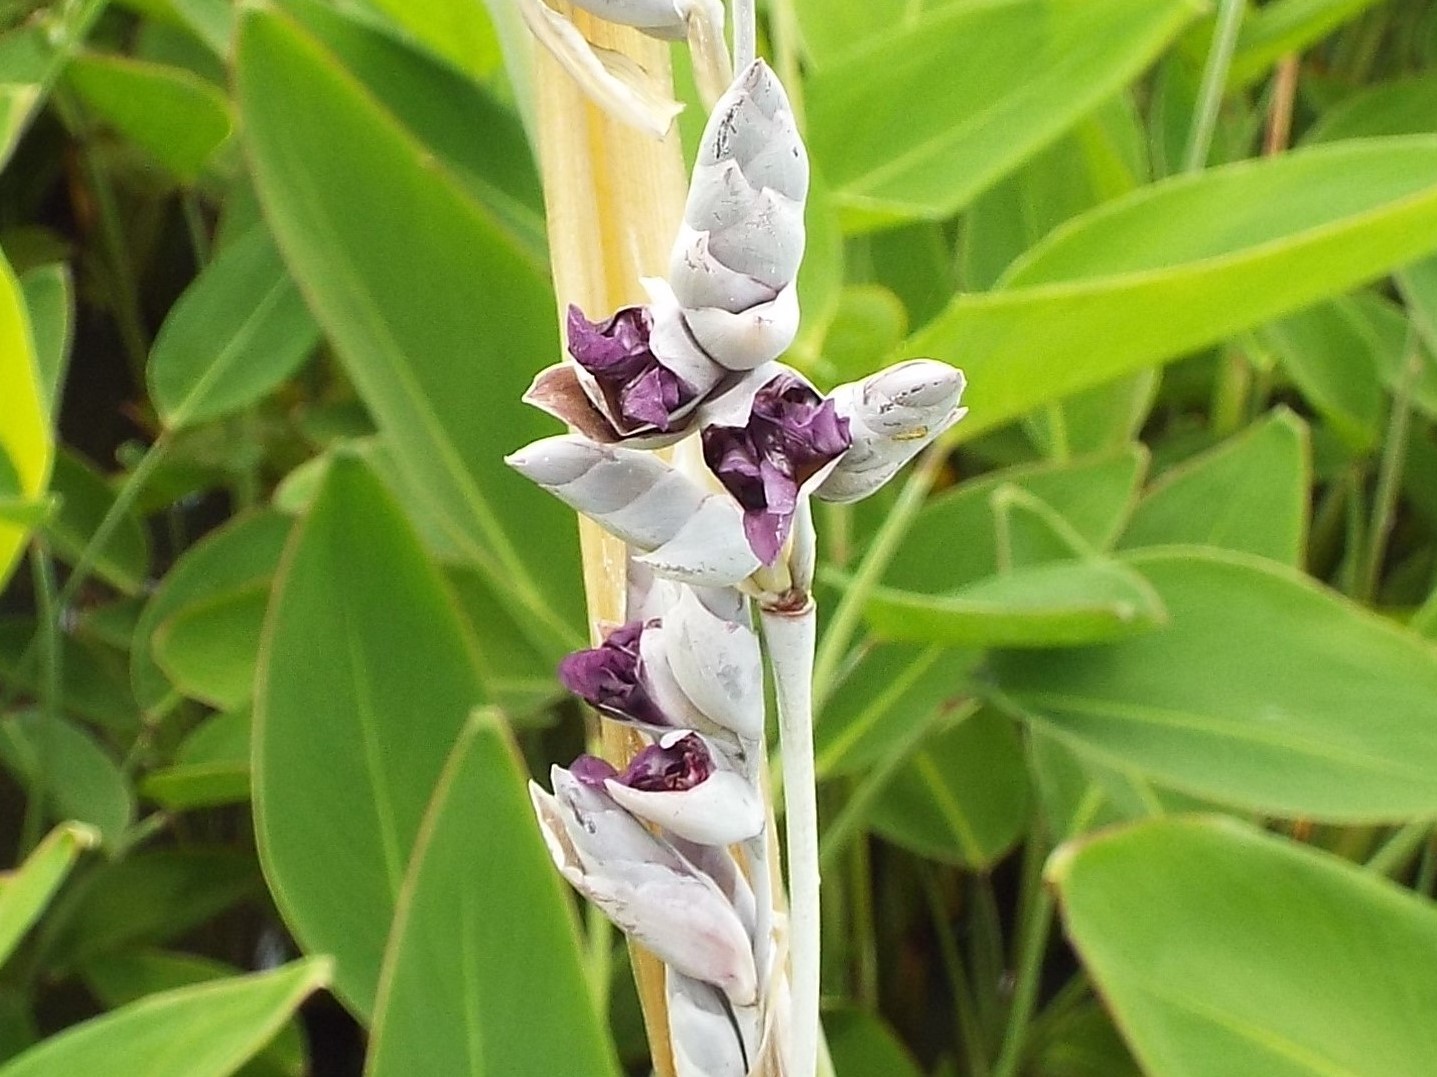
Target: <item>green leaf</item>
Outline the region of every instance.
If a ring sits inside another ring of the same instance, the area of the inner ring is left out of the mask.
[[[1380,440],[1385,408],[1375,340],[1354,310],[1350,301],[1340,300],[1317,305],[1259,329],[1255,336],[1279,358],[1283,367],[1305,397],[1347,445],[1357,452],[1370,452]]]
[[[179,811],[247,801],[250,793],[251,714],[244,709],[211,715],[187,736],[177,751],[174,764],[149,774],[140,785],[140,793],[169,809]]]
[[[383,950],[412,848],[431,792],[468,712],[484,698],[472,641],[441,578],[378,478],[356,459],[341,456],[332,461],[314,505],[291,539],[263,639],[257,683],[253,752],[254,808],[261,858],[277,904],[304,947],[336,955],[336,990],[358,1014],[371,1013]]]
[[[40,916],[82,852],[98,845],[100,834],[90,826],[74,822],[62,824],[52,831],[17,869],[0,876],[0,966],[9,957],[24,935]]]
[[[810,150],[826,176],[851,228],[871,228],[910,218],[947,218],[1122,88],[1152,62],[1202,8],[1188,0],[1001,0],[991,3],[949,5],[882,36],[815,72],[805,89]]]
[[[794,0],[792,6],[798,22],[805,51],[815,67],[827,66],[836,59],[896,26],[911,28],[926,10],[940,7],[945,0],[820,0]]]
[[[922,1071],[890,1027],[879,1018],[854,1008],[824,1014],[823,1027],[825,1038],[837,1077],[921,1077]]]
[[[332,964],[326,959],[312,959],[289,964],[273,971],[222,980],[153,995],[54,1036],[0,1069],[0,1077],[56,1077],[83,1074],[99,1077],[229,1077],[269,1042],[307,996],[328,983]]]
[[[486,79],[503,64],[499,42],[493,26],[483,5],[469,0],[371,0],[374,6],[381,10],[410,36],[456,69],[478,79]]]
[[[53,426],[58,418],[58,403],[63,389],[74,331],[75,307],[73,283],[68,267],[61,262],[32,268],[21,276],[20,282],[28,312],[35,348],[35,357],[44,404]]]
[[[932,722],[937,713],[962,692],[981,657],[980,652],[906,644],[880,643],[867,647],[859,661],[834,690],[815,726],[816,771],[820,779],[869,771],[910,740],[916,731]]]
[[[969,416],[956,430],[965,439],[1012,420],[1036,406],[1179,356],[1332,295],[1421,256],[1437,244],[1437,137],[1412,137],[1326,146],[1167,180],[1109,203],[1059,229],[1012,268],[993,292],[960,296],[942,315],[895,350],[894,356],[925,354],[960,360],[967,373]],[[1211,228],[1191,227],[1198,220],[1221,223]]]
[[[261,200],[286,260],[390,445],[410,490],[440,518],[455,543],[524,609],[523,625],[556,651],[574,641],[580,612],[571,521],[560,504],[503,465],[503,456],[546,430],[544,418],[513,405],[545,358],[557,353],[553,299],[541,262],[514,244],[504,224],[487,211],[404,123],[366,90],[319,41],[282,14],[250,8],[242,17],[237,43],[238,85],[249,154]]]
[[[131,681],[136,699],[145,714],[155,717],[173,705],[177,697],[167,677],[156,663],[151,649],[159,627],[184,610],[219,597],[266,585],[272,579],[292,523],[288,517],[277,512],[265,510],[237,517],[193,546],[178,559],[146,606],[136,626],[131,661]]]
[[[1372,7],[1379,0],[1275,0],[1251,11],[1243,20],[1229,73],[1229,85],[1246,85],[1262,77],[1285,55],[1302,52]]]
[[[1370,87],[1322,112],[1303,140],[1307,144],[1347,139],[1430,133],[1437,132],[1437,75],[1427,74]]]
[[[580,1073],[597,1077],[618,1074],[610,1038],[598,1020],[580,956],[580,944],[567,893],[538,834],[526,789],[527,775],[496,714],[487,711],[470,719],[439,779],[403,886],[386,957],[366,1075],[373,1077],[403,1077],[422,1073],[501,1077],[521,1073]]]
[[[84,0],[80,3],[40,5],[40,11],[19,28],[0,35],[0,72],[4,72],[4,81],[0,83],[0,171],[5,168],[34,117],[46,100],[55,81],[73,51],[83,42],[94,22],[106,6],[105,0]]]
[[[931,737],[901,766],[876,799],[869,817],[870,826],[884,837],[926,858],[986,870],[1018,842],[1030,817],[1028,780],[1023,748],[1010,719],[986,707]]]
[[[1064,847],[1051,859],[1047,873],[1060,898],[1069,935],[1146,1072],[1181,1077],[1426,1077],[1437,1054],[1437,1025],[1428,1019],[1437,1004],[1437,907],[1334,857],[1225,819],[1159,819]]]
[[[78,456],[62,447],[56,455],[50,489],[60,497],[58,509],[44,524],[43,531],[59,557],[73,564],[78,561],[115,501],[115,492],[103,476]],[[94,558],[94,572],[123,593],[132,595],[141,591],[148,581],[150,566],[149,535],[136,512],[126,511]]]
[[[174,428],[210,421],[251,404],[294,373],[313,350],[319,332],[264,226],[257,226],[219,252],[176,303],[159,331],[146,372],[151,395],[165,425]]]
[[[160,950],[139,950],[98,958],[86,964],[80,973],[86,985],[108,1009],[117,1009],[152,994],[240,975],[242,970],[219,961],[197,956]],[[255,1056],[254,1061],[239,1071],[240,1077],[302,1077],[307,1071],[304,1039],[296,1020],[286,1023],[273,1040]]]
[[[126,690],[123,678],[114,667],[113,655],[74,636],[63,634],[59,637],[60,703],[65,713],[80,717],[126,738],[132,737],[139,727],[139,715]],[[0,618],[0,682],[34,696],[40,695],[42,685],[37,652],[29,650],[39,628],[36,619],[26,617]],[[28,651],[30,661],[21,663]]]
[[[146,150],[183,182],[193,183],[212,154],[230,135],[232,124],[227,98],[210,83],[185,70],[107,54],[85,53],[74,57],[66,67],[65,79],[96,114],[132,142]]]
[[[1122,530],[1147,463],[1146,450],[1131,446],[1117,453],[1064,464],[1037,464],[1005,469],[971,480],[933,498],[923,507],[895,557],[884,582],[896,588],[936,593],[951,591],[997,573],[999,567],[992,494],[1006,483],[1032,494],[1054,509],[1095,550],[1109,549]]]
[[[1096,559],[1042,564],[992,576],[940,596],[887,588],[876,588],[864,611],[870,627],[879,638],[979,647],[1064,647],[1114,639],[1147,631],[1165,620],[1163,604],[1139,574],[1116,562]]]
[[[6,258],[0,252],[0,472],[9,471],[14,475],[13,491],[6,486],[2,493],[16,493],[21,501],[36,500],[47,485],[53,458],[53,443],[45,397],[23,294]],[[24,543],[28,530],[0,515],[0,590],[7,582]]]
[[[44,938],[43,964],[59,977],[97,958],[136,944],[154,944],[182,936],[238,902],[263,891],[251,853],[191,845],[183,849],[159,849],[130,854],[86,874],[65,896],[65,917],[59,929]]]
[[[0,724],[0,763],[25,784],[31,796],[43,795],[50,819],[72,819],[89,824],[101,834],[106,847],[116,848],[134,817],[135,800],[127,778],[107,751],[85,730],[56,715],[48,717],[31,711],[7,716]]]
[[[1437,648],[1285,568],[1246,555],[1194,547],[1134,551],[1123,559],[1155,588],[1172,618],[1165,629],[1103,647],[1043,652],[1006,652],[993,656],[993,671],[1007,699],[1034,723],[1099,761],[1193,795],[1263,814],[1351,822],[1403,820],[1437,812],[1437,731],[1428,719],[1437,687]]]
[[[266,583],[214,596],[187,606],[163,622],[152,637],[153,658],[181,693],[221,710],[235,709],[252,698],[257,655],[270,589]]]
[[[1312,465],[1307,425],[1285,408],[1279,408],[1264,420],[1170,472],[1143,495],[1118,545],[1123,548],[1186,543],[1212,546],[1254,554],[1300,568],[1305,552]]]

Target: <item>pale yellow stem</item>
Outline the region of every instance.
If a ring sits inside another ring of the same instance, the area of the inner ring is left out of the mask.
[[[640,276],[665,276],[670,249],[680,224],[687,187],[686,173],[676,130],[660,141],[609,116],[588,101],[570,78],[543,49],[534,49],[540,160],[545,194],[549,245],[561,326],[568,304],[578,304],[591,319],[605,318],[620,306],[644,302]],[[597,641],[601,626],[622,623],[625,618],[626,550],[623,544],[581,517],[580,534],[591,636]],[[557,2],[551,5],[569,16],[594,45],[626,54],[654,77],[671,96],[672,79],[668,46],[627,28],[614,26]],[[657,1077],[673,1077],[662,962],[631,943],[632,961]],[[602,733],[604,756],[622,766],[639,748],[635,733],[605,720]]]

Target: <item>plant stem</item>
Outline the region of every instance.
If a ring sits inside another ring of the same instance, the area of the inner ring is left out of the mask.
[[[989,1077],[991,1068],[988,1060],[986,1038],[976,1010],[972,989],[938,881],[935,867],[925,864],[921,872],[922,882],[929,905],[931,918],[938,937],[939,949],[954,997],[955,1014],[970,1077]]]
[[[754,60],[757,54],[757,34],[755,0],[734,0],[734,40],[733,49],[735,74],[739,73],[746,69]]]
[[[782,749],[790,904],[790,939],[792,1018],[789,1066],[795,1077],[815,1072],[818,1058],[821,942],[818,824],[812,730],[812,696],[816,615],[811,602],[800,612],[764,610],[761,615],[774,681]]]
[[[1401,479],[1411,427],[1411,400],[1423,360],[1415,340],[1409,339],[1392,406],[1387,433],[1380,461],[1371,522],[1365,551],[1367,556],[1359,587],[1361,598],[1370,603],[1377,591],[1388,542],[1395,518],[1400,492]]]
[[[1013,1077],[1017,1074],[1027,1043],[1028,1028],[1035,1008],[1043,962],[1051,929],[1054,907],[1053,898],[1039,880],[1035,899],[1030,902],[1020,937],[1020,959],[1012,1004],[999,1058],[994,1070],[994,1077]]]
[[[1265,156],[1274,156],[1284,151],[1289,146],[1297,84],[1300,71],[1300,61],[1297,54],[1288,54],[1279,62],[1273,83],[1263,150]]]
[[[1432,833],[1433,825],[1432,820],[1421,820],[1403,825],[1366,862],[1365,867],[1372,873],[1394,878],[1409,865]]]
[[[1183,172],[1199,171],[1206,166],[1227,83],[1237,39],[1247,0],[1221,0],[1214,29],[1214,33],[1202,76],[1197,104],[1184,155]]]
[[[861,620],[864,606],[872,591],[878,584],[914,520],[947,456],[947,450],[941,439],[925,451],[849,583],[824,634],[817,656],[813,683],[817,709],[821,711],[833,689],[835,676]]]

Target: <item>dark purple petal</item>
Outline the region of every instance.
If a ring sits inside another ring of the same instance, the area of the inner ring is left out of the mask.
[[[599,647],[575,652],[562,659],[558,669],[559,680],[568,690],[584,699],[597,709],[613,717],[645,725],[662,727],[671,724],[651,697],[643,682],[639,643],[643,630],[657,623],[633,621],[610,633]]]
[[[848,419],[838,416],[832,401],[821,397],[797,377],[781,373],[756,392],[746,427],[711,426],[702,431],[705,462],[744,510],[745,534],[753,551],[764,564],[773,564],[789,534],[802,485],[851,446]]]
[[[576,306],[569,306],[567,322],[569,352],[578,363],[594,377],[608,407],[609,417],[621,436],[652,428],[667,433],[676,422],[675,414],[696,399],[697,391],[656,358],[648,346],[653,321],[646,307],[625,307],[603,323],[590,322]]]
[[[578,757],[568,769],[574,777],[586,786],[601,788],[606,779],[619,777],[619,771],[604,759],[585,754]]]
[[[657,744],[649,746],[636,755],[617,780],[625,785],[638,790],[655,792],[688,790],[703,782],[713,773],[714,767],[712,756],[702,739],[696,735],[690,734],[680,738],[667,748]]]

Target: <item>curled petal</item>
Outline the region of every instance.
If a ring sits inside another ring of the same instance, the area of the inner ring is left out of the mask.
[[[631,622],[611,631],[600,647],[574,652],[561,661],[558,671],[559,679],[567,689],[611,717],[649,727],[665,728],[673,725],[649,690],[642,668],[641,641],[644,635],[655,631],[658,622]]]
[[[961,418],[966,410],[957,406],[965,385],[963,372],[937,360],[919,359],[899,363],[858,382],[840,386],[830,395],[839,414],[848,419],[854,445],[815,490],[815,496],[827,501],[850,502],[866,497],[881,487],[907,462]]]
[[[765,825],[765,809],[755,789],[735,771],[726,768],[698,735],[682,731],[670,734],[639,753],[624,773],[607,779],[604,786],[615,801],[636,816],[686,840],[700,845],[727,846],[757,836]]]

